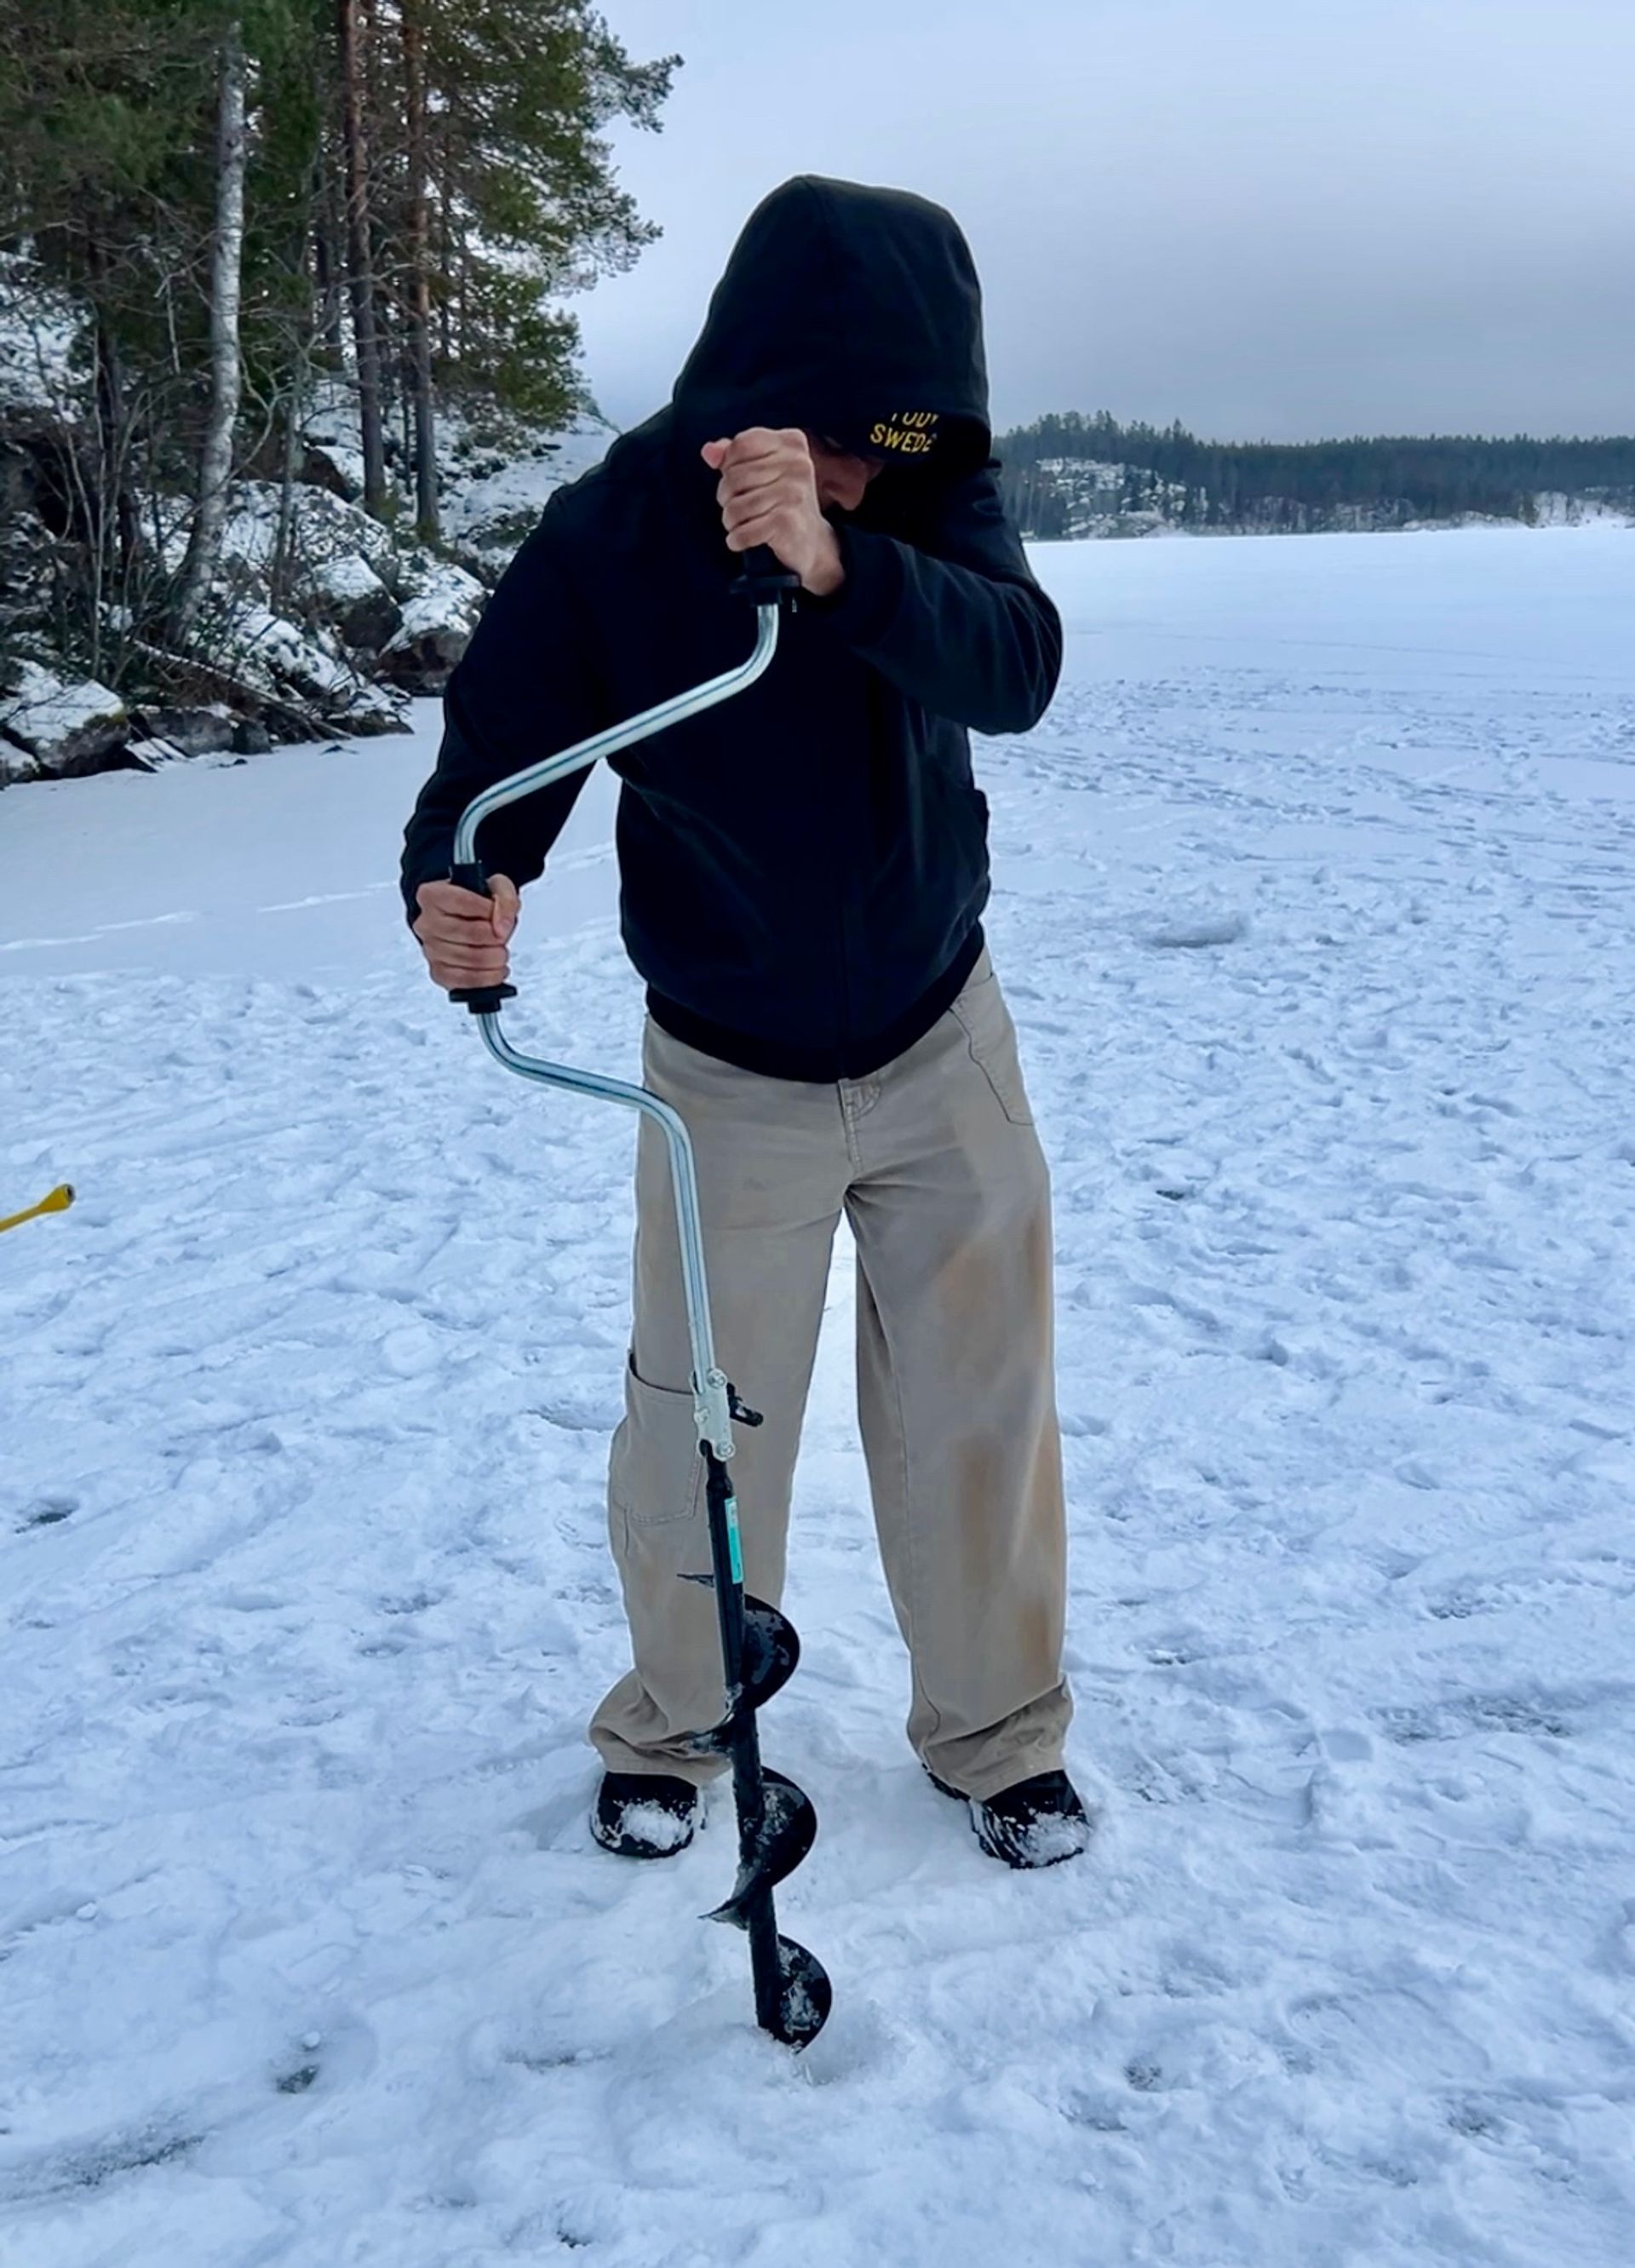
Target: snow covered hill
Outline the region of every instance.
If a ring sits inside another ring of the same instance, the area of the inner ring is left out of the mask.
[[[396,835],[433,732],[167,773],[18,786],[0,801],[0,1215],[71,1179],[76,1209],[1,1238],[0,2260],[9,2268],[482,2268],[576,2255],[608,2268],[1625,2268],[1635,2249],[1635,538],[1592,530],[1047,549],[1037,556],[1070,624],[1068,680],[1038,733],[981,748],[1001,881],[991,923],[1057,1185],[1062,1393],[1074,1508],[1074,1761],[1102,1816],[1088,1862],[1026,1880],[987,1862],[902,1744],[907,1675],[875,1558],[849,1385],[850,1269],[837,1270],[798,1491],[791,1604],[806,1656],[762,1737],[817,1802],[821,1839],[783,1905],[836,1979],[836,2017],[799,2062],[750,2029],[742,1940],[697,1922],[731,1878],[729,1809],[674,1867],[621,1868],[589,1845],[584,1712],[622,1658],[599,1494],[626,1331],[629,1129],[503,1079],[417,970],[393,890]],[[515,1034],[549,1053],[630,1069],[639,1003],[615,942],[605,781],[527,908]]]

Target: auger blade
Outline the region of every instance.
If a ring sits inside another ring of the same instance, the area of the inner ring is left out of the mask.
[[[832,2008],[833,1989],[829,1975],[816,1957],[806,1948],[781,1934],[777,1940],[782,1981],[777,2023],[770,2029],[780,2043],[798,2051],[805,2048],[815,2038],[826,2022]]]
[[[757,2022],[766,2033],[794,2049],[802,2048],[821,2030],[833,2000],[829,1978],[810,1951],[777,1933],[774,1890],[806,1858],[816,1837],[816,1815],[809,1799],[792,1780],[763,1766],[759,1748],[758,1712],[787,1681],[799,1659],[799,1640],[788,1619],[765,1602],[745,1595],[738,1512],[725,1463],[704,1440],[711,1565],[728,1709],[725,1721],[697,1745],[731,1758],[739,1837],[739,1872],[733,1893],[708,1918],[734,1926],[748,1935]]]
[[[732,1750],[737,1725],[741,1715],[757,1712],[787,1683],[799,1660],[799,1642],[793,1626],[781,1612],[761,1601],[747,1596],[743,1603],[742,1688],[739,1706],[711,1731],[693,1736],[692,1746],[700,1754],[728,1755]]]
[[[703,1918],[748,1929],[750,1907],[758,1896],[774,1889],[799,1867],[813,1846],[817,1830],[816,1812],[806,1793],[783,1775],[767,1768],[763,1772],[765,1800],[762,1823],[752,1851],[742,1856],[737,1881],[728,1899]]]
[[[754,1597],[744,1597],[743,1706],[758,1711],[788,1683],[799,1661],[800,1651],[799,1638],[791,1622],[779,1610]]]

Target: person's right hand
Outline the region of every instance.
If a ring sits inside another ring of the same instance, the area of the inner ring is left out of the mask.
[[[508,942],[515,929],[520,910],[519,894],[512,880],[502,873],[490,876],[488,898],[443,880],[421,883],[416,893],[417,916],[411,927],[425,955],[432,980],[446,990],[481,988],[505,983],[509,969]]]

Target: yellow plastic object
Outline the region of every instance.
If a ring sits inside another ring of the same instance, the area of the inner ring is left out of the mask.
[[[62,1183],[34,1205],[11,1216],[0,1219],[0,1233],[4,1233],[35,1218],[49,1213],[64,1211],[73,1204],[75,1193],[72,1185]]]

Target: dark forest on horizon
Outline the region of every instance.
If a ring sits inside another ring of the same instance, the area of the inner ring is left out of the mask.
[[[1272,530],[1457,519],[1470,514],[1535,522],[1542,496],[1625,510],[1635,508],[1635,438],[1543,438],[1528,436],[1354,437],[1302,443],[1221,442],[1200,438],[1181,424],[1125,423],[1105,413],[1051,415],[1005,434],[997,442],[1007,504],[1031,536],[1069,536],[1086,508],[1101,519],[1144,515],[1196,530],[1252,527]],[[1075,468],[1119,468],[1118,480],[1088,478]]]

